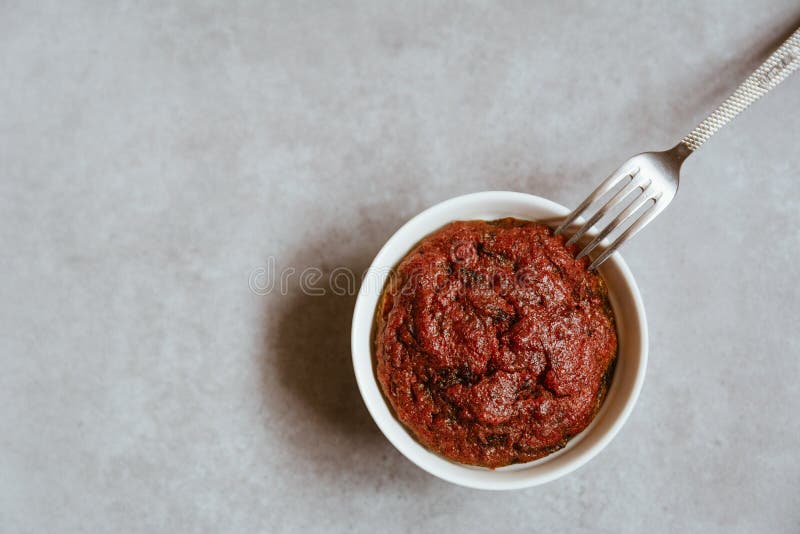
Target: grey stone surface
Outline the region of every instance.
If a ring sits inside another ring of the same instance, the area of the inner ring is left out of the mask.
[[[695,125],[800,19],[796,0],[685,2],[253,2],[212,0],[200,2],[4,1],[0,10],[0,532],[679,532],[798,532],[800,526],[798,281],[800,132],[800,76],[793,78],[733,123],[686,163],[684,185],[674,205],[624,252],[639,282],[647,306],[652,342],[647,381],[633,416],[613,443],[586,467],[549,485],[519,492],[489,493],[454,487],[419,470],[393,449],[372,423],[358,396],[350,366],[349,323],[353,297],[304,295],[293,277],[287,291],[258,295],[249,290],[250,275],[274,256],[277,268],[364,269],[383,242],[404,220],[433,203],[463,193],[492,189],[524,190],[573,206],[609,169],[639,150],[666,147]]]

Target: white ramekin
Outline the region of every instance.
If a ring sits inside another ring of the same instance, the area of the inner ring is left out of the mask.
[[[376,306],[388,274],[421,238],[452,221],[483,219],[488,220],[511,217],[552,223],[568,213],[568,209],[551,201],[535,196],[521,193],[496,191],[475,193],[454,198],[435,205],[411,219],[390,238],[376,256],[362,283],[354,310],[351,336],[353,364],[359,389],[369,412],[384,435],[400,452],[419,467],[444,480],[467,487],[496,490],[525,488],[551,481],[575,470],[600,452],[616,435],[633,409],[644,380],[647,359],[648,339],[644,307],[635,280],[621,256],[616,252],[599,269],[606,282],[618,329],[619,351],[614,377],[603,405],[592,423],[563,449],[537,461],[492,470],[455,463],[428,450],[415,440],[393,414],[381,392],[374,370],[372,331]]]

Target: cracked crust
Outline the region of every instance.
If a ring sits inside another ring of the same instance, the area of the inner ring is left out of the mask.
[[[544,225],[509,218],[496,221],[453,222],[426,238],[404,258],[390,278],[378,306],[375,342],[378,379],[399,420],[427,447],[448,458],[466,464],[495,467],[534,460],[559,449],[588,425],[603,402],[618,348],[614,322],[602,278],[587,270],[587,259],[575,260],[573,247],[565,248],[563,238]]]

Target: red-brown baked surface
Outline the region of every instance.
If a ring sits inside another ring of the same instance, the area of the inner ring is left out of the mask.
[[[613,317],[602,278],[587,270],[588,260],[574,260],[574,247],[565,248],[563,238],[544,225],[509,218],[496,221],[453,222],[426,238],[402,260],[388,282],[378,306],[375,340],[378,380],[397,417],[423,445],[452,460],[466,464],[495,467],[534,460],[559,449],[589,424],[603,401],[616,357],[617,341]]]

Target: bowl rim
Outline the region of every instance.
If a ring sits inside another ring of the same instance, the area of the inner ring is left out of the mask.
[[[411,436],[404,426],[397,420],[383,394],[375,374],[372,341],[375,308],[389,271],[375,273],[376,266],[383,270],[382,260],[396,243],[407,239],[409,234],[417,242],[446,223],[417,229],[419,223],[440,212],[446,212],[460,205],[479,201],[491,204],[516,202],[531,209],[551,212],[554,217],[562,217],[570,212],[567,208],[550,200],[530,194],[510,191],[484,191],[454,197],[435,204],[414,216],[393,233],[373,259],[358,292],[351,327],[351,350],[356,381],[363,401],[376,424],[384,435],[400,453],[420,468],[439,478],[458,485],[478,489],[501,490],[526,488],[555,480],[579,468],[594,457],[612,441],[630,415],[637,400],[644,382],[648,355],[648,329],[642,298],[632,273],[619,252],[612,254],[605,263],[616,269],[624,282],[633,304],[632,316],[637,325],[638,345],[625,356],[635,368],[633,382],[620,408],[603,431],[596,430],[593,442],[584,451],[575,453],[556,468],[540,472],[527,468],[547,464],[590,434],[608,403],[608,397],[590,425],[570,441],[566,447],[534,462],[492,470],[456,463],[430,451],[412,437],[413,445],[401,435]],[[509,468],[519,472],[519,476],[508,478],[501,474]],[[366,276],[378,275],[374,284],[366,284]],[[368,351],[362,350],[364,337],[366,334]],[[485,473],[476,478],[476,469]],[[450,221],[466,219],[453,216]],[[428,455],[434,455],[438,460],[432,461]],[[402,253],[402,257],[411,249],[412,245]],[[376,387],[380,395],[376,398],[374,392]],[[484,218],[476,214],[473,219]]]

